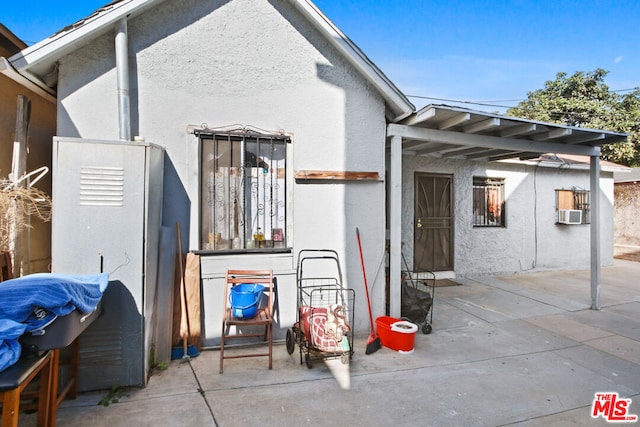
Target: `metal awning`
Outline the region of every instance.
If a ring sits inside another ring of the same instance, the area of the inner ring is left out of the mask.
[[[403,140],[403,153],[436,157],[491,161],[513,158],[528,159],[535,158],[544,153],[557,153],[587,155],[593,155],[599,152],[595,147],[626,140],[627,134],[607,131],[560,125],[471,110],[460,107],[437,105],[428,105],[400,123],[388,125],[388,137],[401,136]]]
[[[524,160],[537,158],[546,153],[590,156],[590,188],[599,190],[600,168],[600,147],[605,144],[624,142],[627,134],[607,131],[566,126],[471,110],[460,107],[440,105],[428,105],[400,122],[387,125],[387,148],[390,153],[389,190],[390,314],[395,317],[400,317],[401,244],[402,216],[402,157],[406,155],[486,161],[495,161],[515,158]],[[600,255],[600,242],[599,197],[594,194],[591,207],[591,296],[593,309],[599,309]]]

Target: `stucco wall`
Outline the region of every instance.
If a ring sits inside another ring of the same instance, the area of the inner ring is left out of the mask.
[[[411,265],[413,257],[413,236],[414,172],[426,172],[453,175],[454,255],[454,271],[457,276],[466,276],[478,274],[506,274],[537,270],[588,268],[590,264],[590,225],[556,225],[555,189],[583,188],[589,189],[589,171],[540,167],[528,165],[507,163],[490,163],[421,157],[403,156],[403,229],[404,255]],[[506,216],[506,228],[472,227],[472,186],[473,176],[483,176],[505,178]],[[611,173],[603,172],[601,182],[601,258],[603,266],[613,263],[613,181]]]
[[[56,128],[56,105],[36,94],[0,73],[0,176],[6,179],[11,172],[12,165],[13,143],[15,138],[17,99],[19,95],[26,96],[30,102],[30,116],[28,140],[27,173],[43,166],[51,167],[51,144]],[[23,266],[24,273],[47,272],[51,261],[51,225],[33,218],[29,243],[25,232],[23,241],[25,249],[29,244],[30,260],[30,266],[26,265],[26,251]],[[37,183],[36,187],[51,195],[51,175],[50,173]]]
[[[640,246],[640,219],[638,215],[640,212],[640,185],[636,182],[631,182],[627,183],[621,183],[615,184],[615,245],[630,246],[637,248],[629,248],[628,250],[620,249],[620,253],[633,252],[637,253]]]
[[[280,302],[283,328],[295,320],[295,276],[296,254],[302,248],[328,248],[337,250],[342,262],[346,285],[357,291],[356,330],[363,332],[368,328],[368,322],[355,230],[360,227],[375,310],[381,314],[384,306],[384,274],[375,275],[384,251],[384,186],[382,182],[321,184],[294,182],[291,175],[299,169],[373,171],[384,177],[385,108],[382,98],[302,17],[289,2],[244,0],[224,1],[188,1],[166,2],[129,22],[131,86],[132,134],[165,147],[169,160],[186,192],[187,202],[181,197],[166,201],[164,205],[182,211],[190,221],[189,249],[198,249],[199,203],[199,141],[188,132],[187,126],[206,124],[211,127],[239,124],[274,131],[283,130],[293,135],[288,161],[289,185],[288,237],[294,248],[288,257],[253,256],[250,263],[257,268],[272,267],[284,278],[286,289]],[[116,84],[113,35],[108,33],[59,62],[59,135],[104,139],[118,139]],[[213,344],[220,332],[216,316],[223,302],[217,300],[219,279],[225,268],[233,266],[233,258],[213,257],[203,262],[203,277],[206,343]]]

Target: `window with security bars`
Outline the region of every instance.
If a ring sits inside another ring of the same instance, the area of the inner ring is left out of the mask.
[[[570,189],[555,189],[556,198],[557,224],[590,224],[590,191],[582,189],[572,188]]]
[[[287,247],[286,231],[286,160],[287,144],[291,142],[289,137],[282,135],[267,135],[245,130],[218,133],[207,130],[195,131],[201,142],[201,249],[214,251],[283,248]]]
[[[505,180],[502,178],[473,177],[473,227],[505,227],[505,190],[504,192]]]

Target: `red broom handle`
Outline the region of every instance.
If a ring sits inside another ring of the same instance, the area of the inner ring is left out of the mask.
[[[360,257],[363,275],[366,295],[369,312],[371,330],[373,333],[374,329],[371,308],[367,281],[363,256],[360,237],[359,230],[360,229],[356,228],[357,237]]]

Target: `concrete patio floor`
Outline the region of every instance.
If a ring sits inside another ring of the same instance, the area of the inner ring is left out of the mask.
[[[298,349],[290,356],[282,343],[274,347],[273,369],[268,371],[266,358],[227,360],[223,375],[219,374],[219,353],[215,350],[205,351],[189,362],[173,361],[167,370],[152,376],[146,389],[130,389],[107,407],[96,404],[108,393],[102,392],[81,394],[76,400],[63,402],[58,411],[58,426],[298,426],[302,425],[413,426],[526,426],[607,425],[603,417],[591,418],[592,405],[597,392],[617,392],[621,398],[631,399],[628,414],[640,414],[640,263],[616,259],[614,266],[602,268],[601,311],[590,310],[590,271],[548,272],[502,277],[482,277],[456,280],[462,285],[437,288],[433,310],[433,331],[429,336],[417,332],[414,353],[401,354],[384,347],[373,354],[365,355],[366,336],[356,340],[353,360],[345,366],[338,360],[316,361],[311,370],[300,364]],[[33,416],[21,416],[20,426],[32,425]]]

